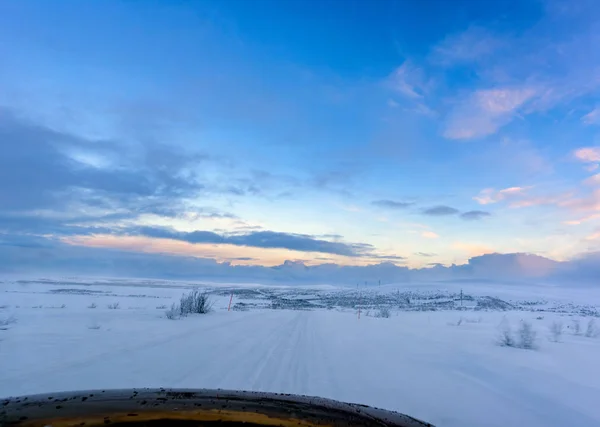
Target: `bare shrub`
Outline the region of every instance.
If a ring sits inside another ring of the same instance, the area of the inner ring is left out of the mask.
[[[160,310],[164,310],[167,309],[167,305],[159,305],[161,306],[157,306],[156,309]]]
[[[41,309],[42,307],[42,305],[38,305],[36,306],[32,306],[33,309]]]
[[[554,342],[560,342],[563,331],[563,323],[559,321],[555,321],[550,325],[549,329],[550,333],[550,340]]]
[[[391,315],[389,308],[385,307],[382,307],[376,312],[375,317],[380,318],[389,318]]]
[[[0,305],[0,309],[5,309],[9,308],[9,305]]]
[[[120,304],[118,302],[114,302],[116,303],[110,304],[107,306],[109,309],[118,309],[120,308]]]
[[[509,322],[503,322],[500,329],[500,332],[497,339],[497,343],[501,346],[512,347],[516,346],[515,340],[513,337],[511,328]]]
[[[519,338],[518,347],[524,349],[533,349],[537,347],[536,342],[537,337],[537,333],[533,329],[531,323],[522,320],[518,333]]]
[[[572,330],[574,335],[580,335],[581,333],[581,326],[580,321],[579,319],[575,319],[573,320],[572,321]]]
[[[184,317],[190,314],[196,313],[197,314],[205,314],[211,311],[213,303],[208,296],[206,292],[201,293],[199,290],[194,290],[187,294],[183,294],[180,300],[180,315]]]
[[[17,321],[17,319],[13,316],[11,314],[11,316],[0,318],[0,328],[5,329],[7,329],[8,326],[16,323]]]
[[[178,319],[180,317],[181,309],[179,305],[175,303],[173,303],[169,309],[165,311],[165,315],[167,319],[174,320]]]
[[[588,322],[586,329],[585,336],[590,338],[594,338],[598,336],[599,332],[596,326],[595,321],[594,319],[590,319]]]
[[[86,308],[93,309],[97,308],[97,305],[94,303],[91,304]]]

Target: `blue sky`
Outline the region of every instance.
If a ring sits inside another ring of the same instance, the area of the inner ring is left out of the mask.
[[[346,1],[203,1],[103,2],[11,0],[0,3],[0,235],[3,246],[22,248],[44,244],[203,258],[243,265],[279,265],[286,260],[359,266],[384,262],[414,267],[465,262],[471,257],[488,253],[526,252],[561,261],[600,250],[600,49],[600,5],[594,1]]]

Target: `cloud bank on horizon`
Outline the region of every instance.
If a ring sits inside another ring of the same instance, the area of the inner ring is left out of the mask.
[[[0,41],[0,85],[0,269],[13,272],[17,268],[136,275],[176,275],[243,276],[272,279],[297,270],[316,281],[372,274],[399,278],[411,269],[423,268],[442,277],[486,272],[543,270],[545,275],[561,275],[570,268],[591,266],[600,248],[600,54],[600,7],[592,0],[577,1],[437,2],[434,16],[427,2],[356,2],[352,8],[325,1],[318,9],[304,2],[244,1],[154,2],[146,4],[112,0],[91,4],[72,0],[11,0],[0,3]]]

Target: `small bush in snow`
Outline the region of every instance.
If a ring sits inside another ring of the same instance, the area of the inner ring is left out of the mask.
[[[213,303],[210,300],[206,292],[202,293],[198,290],[194,290],[187,294],[183,294],[180,300],[180,316],[186,316],[193,313],[200,314],[205,314],[211,311]]]
[[[180,316],[181,310],[180,306],[175,303],[171,304],[171,308],[165,311],[165,315],[167,319],[174,320],[178,319]]]
[[[94,322],[94,323],[91,324],[87,326],[88,329],[93,330],[99,330],[101,326],[100,325],[100,324]]]
[[[559,342],[561,338],[563,331],[563,326],[562,322],[558,321],[554,321],[550,326],[549,328],[550,332],[550,340],[554,342]]]
[[[382,307],[376,312],[375,317],[382,318],[389,318],[391,315],[389,308],[385,307]]]
[[[91,304],[86,308],[93,309],[97,308],[97,305],[94,303]]]
[[[10,317],[0,318],[0,328],[5,328],[10,325],[16,323],[17,319],[13,316],[8,316]]]
[[[590,338],[594,338],[598,336],[599,332],[596,326],[595,321],[594,319],[590,319],[587,324],[585,336]]]
[[[116,303],[110,304],[107,306],[109,309],[118,309],[120,308],[120,304],[118,302],[114,302]]]
[[[537,334],[533,329],[531,323],[522,320],[519,330],[518,329],[519,342],[517,343],[519,348],[528,349],[532,349],[536,348],[536,344]]]
[[[161,306],[157,306],[156,309],[162,310],[167,309],[167,305],[159,305]]]
[[[6,309],[10,307],[7,305],[2,305],[1,304],[0,309]]]
[[[37,309],[41,309],[42,307],[42,305],[38,305],[36,306],[32,306],[32,308]]]
[[[497,343],[502,346],[512,347],[526,349],[536,349],[536,344],[537,334],[533,329],[531,323],[524,321],[522,321],[517,333],[517,338],[514,337],[508,321],[504,319],[501,325],[501,328]]]
[[[580,335],[581,333],[581,327],[580,320],[578,319],[576,319],[572,321],[572,330],[574,335]]]
[[[515,340],[514,340],[510,326],[508,323],[504,323],[501,327],[499,336],[498,337],[497,341],[500,346],[514,347],[516,344]]]

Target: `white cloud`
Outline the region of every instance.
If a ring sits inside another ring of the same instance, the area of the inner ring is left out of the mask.
[[[387,105],[391,108],[395,108],[399,107],[399,103],[392,99],[389,99],[387,103]]]
[[[389,80],[392,89],[403,96],[413,99],[418,99],[423,98],[424,93],[426,92],[427,86],[422,69],[414,66],[411,62],[407,60],[392,73]]]
[[[492,34],[484,28],[477,26],[471,26],[463,32],[449,35],[432,49],[430,56],[431,61],[440,65],[449,66],[480,61],[504,47],[508,45],[507,40],[503,39]]]
[[[421,234],[422,237],[430,239],[435,239],[439,238],[439,235],[432,231],[423,231]]]

